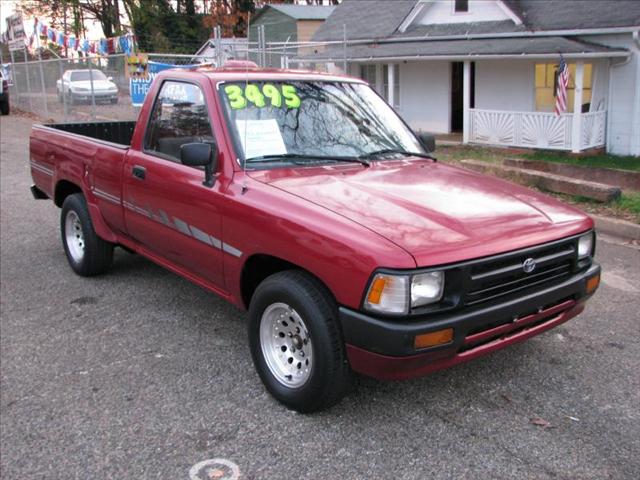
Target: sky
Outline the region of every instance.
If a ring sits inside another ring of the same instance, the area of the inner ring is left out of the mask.
[[[0,34],[6,30],[6,23],[5,18],[15,13],[16,4],[19,2],[15,0],[0,0]],[[86,20],[87,38],[91,40],[96,40],[103,37],[103,33],[100,25],[97,21]],[[32,18],[22,18],[27,35],[31,34],[33,30]],[[46,19],[42,19],[45,23],[46,23]]]
[[[14,13],[15,7],[16,2],[12,0],[0,0],[0,17],[1,21],[0,28],[0,32],[4,32],[6,29],[6,23],[5,18],[10,15]]]

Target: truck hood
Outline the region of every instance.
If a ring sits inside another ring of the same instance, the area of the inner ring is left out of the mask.
[[[495,178],[428,160],[374,162],[370,168],[347,165],[313,168],[267,170],[250,173],[251,177],[342,215],[390,240],[413,256],[418,266],[438,265],[495,254],[539,244],[583,232],[594,226],[592,220],[582,212],[542,194]]]

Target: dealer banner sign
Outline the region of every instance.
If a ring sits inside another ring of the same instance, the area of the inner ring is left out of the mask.
[[[146,75],[130,75],[129,79],[131,100],[133,106],[140,107],[144,102],[146,95],[150,89],[153,81],[159,72],[167,69],[176,68],[193,68],[197,65],[179,65],[167,64],[150,61],[148,61],[146,67]]]

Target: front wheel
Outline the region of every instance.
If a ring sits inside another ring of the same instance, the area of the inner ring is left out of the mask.
[[[249,313],[249,343],[254,364],[267,390],[278,400],[289,408],[305,413],[326,409],[340,401],[350,384],[350,371],[338,322],[335,302],[324,286],[316,279],[307,273],[299,271],[285,271],[270,276],[259,285],[251,301]]]
[[[112,262],[113,254],[113,244],[105,241],[96,235],[83,194],[74,194],[68,196],[64,201],[61,212],[61,227],[62,241],[67,259],[72,269],[81,276],[91,276],[103,273],[108,270]]]

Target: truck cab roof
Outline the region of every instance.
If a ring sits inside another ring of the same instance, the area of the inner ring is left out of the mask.
[[[269,79],[274,81],[299,80],[330,82],[349,82],[366,83],[359,79],[344,75],[310,71],[301,69],[289,69],[261,68],[257,66],[252,62],[235,62],[231,65],[229,62],[221,67],[204,66],[200,66],[189,69],[171,69],[161,72],[158,76],[175,76],[177,73],[181,76],[191,73],[197,73],[205,75],[214,82],[227,81],[253,81]]]

